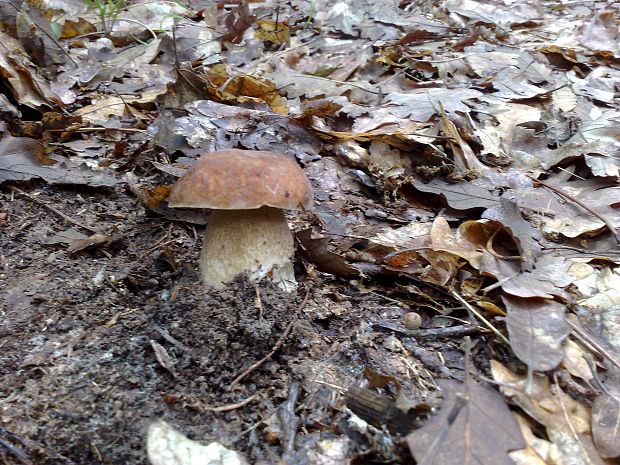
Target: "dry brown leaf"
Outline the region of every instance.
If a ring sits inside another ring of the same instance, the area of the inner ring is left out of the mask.
[[[209,91],[215,99],[222,101],[232,101],[237,103],[254,102],[259,102],[268,104],[273,111],[280,114],[288,114],[288,106],[286,100],[279,93],[274,83],[264,78],[258,78],[243,74],[233,75],[229,74],[224,64],[219,64],[210,68],[207,74],[209,81]]]
[[[258,20],[255,24],[259,27],[255,32],[255,37],[263,41],[277,45],[288,44],[290,40],[290,31],[288,27],[285,23],[265,20]]]
[[[482,217],[493,220],[503,225],[512,235],[518,246],[521,259],[522,269],[527,271],[532,270],[533,266],[541,252],[541,248],[536,239],[540,240],[540,233],[528,222],[523,219],[521,211],[517,203],[506,196],[502,196],[500,200],[500,204],[488,209],[483,213]]]
[[[474,465],[515,465],[507,453],[525,447],[518,424],[499,393],[491,388],[472,382],[468,385],[441,379],[438,383],[444,392],[444,399],[440,412],[429,420],[422,428],[407,435],[407,444],[419,465],[460,465],[467,463]]]
[[[463,211],[475,209],[484,209],[492,207],[499,203],[499,197],[491,193],[495,188],[488,181],[481,178],[468,182],[449,183],[436,177],[427,183],[422,180],[412,175],[410,178],[413,186],[417,191],[436,194],[444,198],[449,206],[457,210]]]
[[[596,451],[590,431],[591,414],[589,405],[572,398],[560,389],[558,385],[551,385],[547,376],[534,376],[530,382],[526,377],[515,374],[499,362],[492,359],[491,366],[494,379],[501,383],[500,390],[534,419],[545,427],[549,439],[554,445],[550,452],[549,459],[550,463],[565,465],[576,463],[583,465],[612,465],[611,461],[603,459]]]
[[[564,306],[554,301],[548,300],[520,299],[513,297],[509,297],[505,295],[502,299],[507,309],[507,317],[506,322],[512,349],[519,359],[526,363],[531,370],[544,371],[554,369],[564,358],[563,342],[570,332],[571,328],[566,321]]]
[[[2,75],[2,80],[7,86],[14,99],[20,104],[35,108],[51,104],[53,99],[58,99],[51,90],[48,82],[42,79],[33,63],[29,60],[28,55],[17,41],[5,33],[0,32],[0,71]]]
[[[592,431],[595,443],[598,450],[602,457],[611,458],[620,456],[620,375],[618,371],[615,371],[602,383],[606,390],[598,395],[594,402],[592,409]]]
[[[487,238],[480,236],[476,237],[474,230],[481,232],[484,227],[481,223],[472,221],[461,224],[456,232],[452,231],[445,217],[437,216],[433,223],[430,235],[432,248],[437,251],[442,251],[451,253],[468,261],[472,267],[478,269],[482,258],[482,250]],[[487,230],[488,235],[492,234]]]
[[[555,296],[566,297],[565,289],[575,278],[568,273],[571,262],[558,254],[548,253],[541,255],[534,265],[532,271],[521,271],[521,262],[514,260],[506,260],[491,254],[485,249],[479,271],[485,275],[495,277],[505,292],[514,296],[525,298],[541,298],[550,299]]]
[[[0,141],[0,183],[11,180],[18,181],[23,181],[40,178],[51,184],[71,184],[76,185],[83,184],[93,186],[114,186],[120,181],[102,171],[91,171],[83,165],[77,165],[69,160],[59,156],[49,157],[45,156],[43,147],[31,138],[13,137],[6,131]]]
[[[69,19],[65,21],[59,39],[68,39],[96,32],[95,26],[94,25],[80,17],[77,21],[73,21]]]

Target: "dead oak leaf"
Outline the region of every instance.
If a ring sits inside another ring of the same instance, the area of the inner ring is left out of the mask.
[[[7,87],[14,98],[19,104],[34,108],[49,105],[52,100],[57,98],[50,88],[49,84],[40,76],[35,66],[29,59],[27,54],[19,42],[3,32],[0,32],[0,73],[2,76],[2,81]]]
[[[612,462],[602,459],[596,449],[590,432],[591,416],[590,407],[584,402],[574,399],[563,391],[558,385],[551,385],[547,376],[535,376],[529,379],[525,376],[517,375],[498,362],[492,359],[491,366],[494,379],[500,383],[500,390],[539,423],[545,427],[549,440],[555,445],[553,463],[595,465],[611,465]]]
[[[525,363],[531,370],[546,371],[556,368],[564,357],[563,343],[572,329],[566,321],[564,305],[552,300],[521,299],[504,295],[502,299],[507,310],[507,317],[506,322],[511,346],[516,356]]]
[[[410,180],[414,188],[421,192],[436,194],[444,198],[449,206],[459,211],[493,207],[499,203],[499,197],[490,192],[495,188],[488,181],[482,178],[476,179],[469,182],[450,183],[435,177],[430,182],[425,182],[421,179],[411,175]]]
[[[0,141],[0,184],[5,181],[25,181],[40,178],[51,184],[86,184],[94,187],[101,186],[112,186],[118,183],[118,180],[103,172],[93,171],[82,165],[77,165],[69,160],[62,157],[45,157],[43,146],[32,139],[24,137],[13,137],[6,131]]]
[[[603,457],[610,458],[620,456],[620,430],[618,426],[620,422],[620,373],[617,371],[609,376],[603,383],[605,387],[606,391],[599,394],[594,402],[592,413],[592,431],[595,443],[599,452]]]
[[[224,64],[218,64],[209,69],[207,75],[209,82],[208,89],[210,93],[216,100],[225,101],[230,101],[238,103],[255,102],[264,102],[275,112],[281,114],[288,114],[288,107],[285,98],[280,95],[275,84],[267,79],[241,74],[234,76],[230,76]]]
[[[525,446],[518,424],[499,393],[492,389],[473,382],[465,383],[442,379],[437,382],[444,391],[445,398],[439,414],[431,418],[422,428],[407,435],[407,444],[419,465],[461,465],[465,463],[473,465],[515,465],[507,452],[524,448]]]
[[[484,218],[496,221],[509,230],[518,247],[521,258],[522,268],[525,270],[531,270],[535,261],[540,254],[541,248],[536,239],[540,239],[540,233],[528,222],[522,217],[521,211],[517,203],[506,196],[502,196],[499,204],[486,210],[482,216]]]
[[[596,233],[606,228],[604,223],[571,200],[544,187],[516,191],[516,199],[519,204],[539,213],[543,224],[543,229],[549,232],[556,232],[568,237],[575,237],[588,233]],[[613,226],[620,227],[620,214],[614,207],[620,206],[620,187],[605,180],[591,179],[584,181],[561,182],[550,179],[546,183],[579,200],[601,216],[606,217]]]
[[[396,116],[400,118],[409,118],[415,121],[422,122],[427,122],[435,115],[440,114],[440,102],[448,113],[462,112],[465,113],[469,112],[471,108],[463,102],[466,100],[476,99],[484,95],[480,92],[473,89],[457,88],[453,89],[431,88],[429,89],[422,89],[409,93],[405,93],[393,92],[387,95],[384,103],[390,105],[390,111]]]
[[[480,271],[483,275],[495,277],[505,292],[511,295],[524,298],[543,298],[550,299],[555,296],[566,297],[565,289],[575,278],[567,272],[572,262],[555,254],[545,254],[538,257],[531,270],[523,271],[520,261],[506,260],[493,255],[485,249],[480,266]]]

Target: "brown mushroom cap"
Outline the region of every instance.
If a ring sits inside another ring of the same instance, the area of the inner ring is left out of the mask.
[[[168,199],[170,207],[225,209],[233,210],[246,209],[255,209],[264,206],[293,210],[309,209],[312,205],[312,189],[304,173],[295,161],[283,155],[271,152],[233,149],[228,149],[209,153],[200,157],[186,173],[175,184]]]

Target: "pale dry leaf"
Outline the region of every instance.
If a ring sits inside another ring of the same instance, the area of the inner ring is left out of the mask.
[[[590,407],[585,403],[574,399],[563,391],[558,385],[551,385],[547,376],[535,376],[530,380],[525,376],[518,375],[507,368],[498,361],[491,360],[491,368],[494,379],[500,383],[500,390],[534,419],[545,427],[549,439],[553,444],[549,454],[549,462],[554,464],[567,465],[577,463],[581,465],[612,465],[613,462],[603,459],[595,449],[590,429],[591,419]]]
[[[353,36],[358,35],[360,24],[364,18],[363,11],[360,11],[359,5],[352,4],[354,2],[343,0],[339,0],[327,11],[325,19],[328,24],[334,28],[348,35]]]
[[[562,366],[568,370],[571,375],[575,376],[587,381],[592,381],[593,375],[590,366],[587,362],[586,357],[591,355],[591,353],[583,347],[583,345],[570,339],[567,339],[564,344],[565,356],[561,363]]]
[[[240,455],[216,442],[205,445],[189,439],[163,420],[159,420],[152,423],[148,428],[146,444],[146,450],[151,465],[247,465],[247,463]]]
[[[620,47],[618,46],[619,34],[616,15],[617,11],[609,9],[606,11],[592,11],[590,18],[584,18],[584,20],[574,33],[578,39],[579,43],[594,51],[609,51],[617,55],[620,54]]]
[[[462,112],[467,113],[472,109],[463,102],[466,100],[472,100],[481,97],[482,93],[473,89],[460,88],[452,89],[430,89],[422,89],[409,93],[392,92],[386,96],[384,103],[391,105],[390,110],[394,115],[400,118],[409,118],[414,121],[422,122],[426,122],[436,115],[440,114],[440,102],[448,113]]]
[[[552,233],[558,233],[571,238],[587,233],[595,233],[606,229],[605,223],[569,199],[541,186],[528,190],[522,189],[515,191],[517,202],[525,208],[530,209],[542,215],[543,230]],[[620,227],[620,214],[614,207],[620,204],[620,187],[607,181],[596,179],[590,179],[586,181],[556,182],[550,179],[544,182],[579,200],[600,215],[606,217],[613,226]]]
[[[532,430],[531,422],[523,416],[517,413],[513,413],[519,425],[522,434],[527,445],[525,449],[514,451],[509,453],[510,457],[515,461],[516,465],[549,465],[549,456],[552,445],[550,442],[535,436]]]
[[[441,216],[437,216],[433,223],[430,235],[432,249],[439,251],[444,251],[455,255],[465,259],[475,268],[479,268],[482,257],[482,244],[473,242],[469,240],[461,234],[458,233],[468,228],[470,233],[473,232],[474,225],[469,224],[462,228],[460,226],[456,232],[452,231],[446,219]],[[471,234],[468,238],[472,238]]]
[[[603,268],[594,272],[586,281],[590,284],[589,293],[583,281],[581,290],[584,294],[583,298],[576,301],[581,305],[595,313],[610,311],[614,307],[620,305],[620,272],[616,269]],[[610,318],[610,323],[614,316],[617,311],[614,311]],[[616,346],[620,348],[620,343]]]
[[[569,86],[565,86],[555,90],[551,93],[554,104],[562,111],[565,112],[572,111],[576,107],[577,103],[577,98],[574,93]]]
[[[158,30],[171,31],[177,18],[188,14],[189,10],[184,4],[180,3],[158,0],[154,1],[142,1],[134,3],[123,9],[116,19],[112,32],[116,36],[121,36],[128,37],[133,34],[138,36],[145,31],[152,30]]]
[[[605,153],[588,153],[584,155],[584,160],[591,170],[593,175],[601,177],[611,177],[620,178],[620,147],[610,147],[610,150],[600,150]]]
[[[415,221],[407,225],[398,228],[382,230],[374,236],[369,238],[370,242],[394,249],[406,249],[412,246],[415,241],[429,236],[431,230],[432,224],[431,222],[425,222]]]

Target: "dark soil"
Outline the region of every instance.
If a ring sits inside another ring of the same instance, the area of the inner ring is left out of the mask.
[[[149,423],[161,417],[191,438],[206,442],[215,440],[243,454],[250,463],[286,463],[314,463],[308,456],[319,442],[346,436],[346,457],[364,456],[369,464],[374,452],[366,439],[347,430],[341,390],[363,381],[365,366],[398,378],[414,400],[423,398],[433,387],[433,371],[461,369],[460,353],[442,342],[419,347],[413,341],[374,331],[369,322],[378,319],[398,322],[404,312],[397,304],[365,291],[361,283],[338,281],[328,275],[301,275],[298,295],[288,295],[266,282],[257,286],[240,278],[224,291],[204,291],[193,267],[200,249],[202,229],[167,220],[146,211],[126,190],[77,190],[38,185],[19,186],[28,196],[4,188],[0,198],[0,211],[9,215],[0,225],[0,437],[0,462],[17,463],[20,450],[35,464],[146,464],[145,433]],[[274,414],[287,401],[292,383],[302,388],[294,411],[300,421],[295,446],[284,450],[286,421]],[[71,228],[90,235],[95,230],[111,239],[72,251],[57,238]],[[270,352],[290,323],[293,331],[274,355],[231,387],[232,380]],[[68,223],[51,209],[63,212],[92,231]],[[310,294],[307,306],[298,312],[307,288]],[[448,362],[443,364],[434,350],[441,347]],[[241,403],[227,411],[213,411],[215,407]]]

